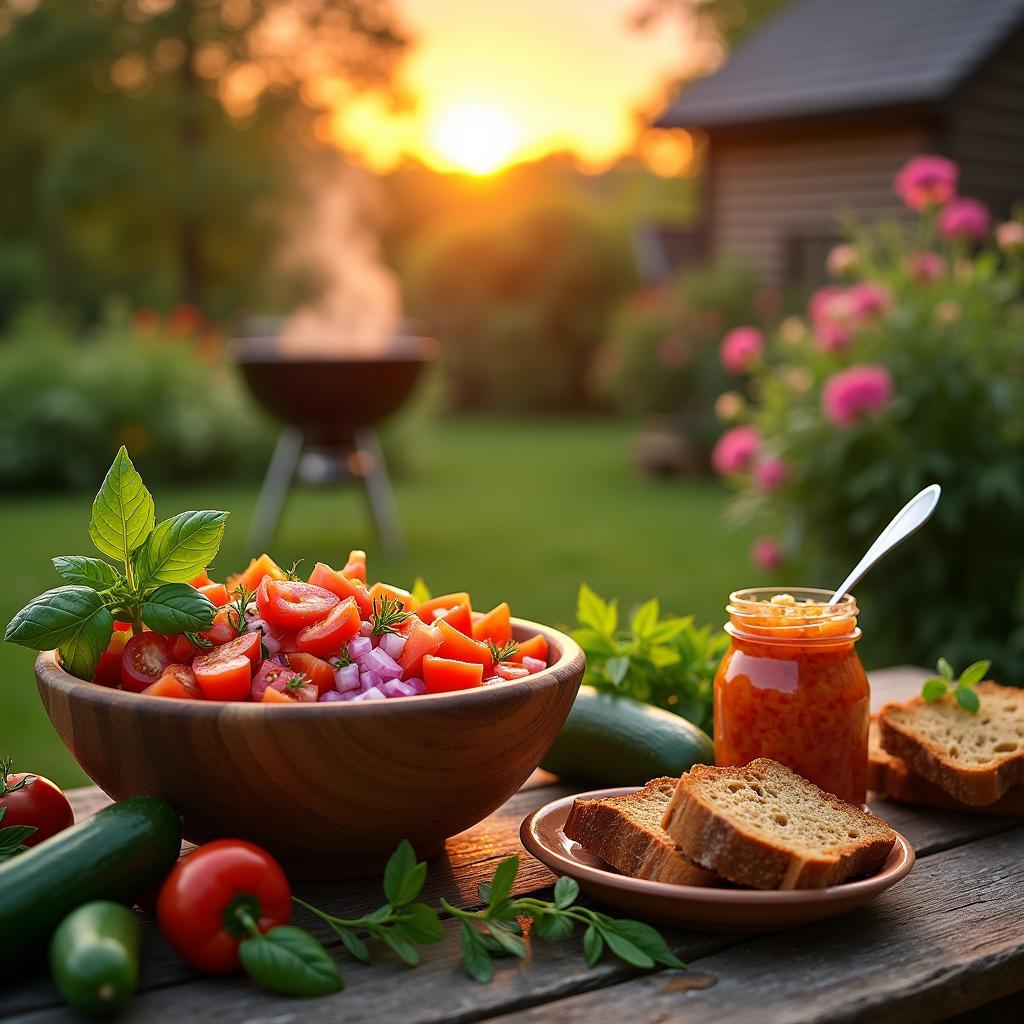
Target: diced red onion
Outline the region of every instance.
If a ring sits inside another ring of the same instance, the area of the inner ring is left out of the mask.
[[[547,663],[543,660],[527,656],[522,659],[522,665],[532,674],[543,670],[547,668]]]
[[[411,696],[416,695],[418,691],[407,682],[399,679],[393,679],[384,682],[381,688],[388,697]]]
[[[417,695],[426,693],[426,688],[422,679],[418,677],[414,677],[404,681],[409,685],[413,687]]]
[[[360,687],[360,670],[358,665],[354,664],[349,664],[335,670],[335,689],[338,693],[353,690],[359,691]]]
[[[380,677],[377,673],[370,671],[360,672],[360,683],[364,692],[370,689],[377,687],[382,681]]]
[[[382,650],[393,659],[397,660],[400,656],[405,645],[406,641],[405,637],[397,634],[385,634],[380,640],[378,648]]]
[[[335,690],[327,690],[318,697],[319,702],[328,702],[341,701],[345,699],[341,693]]]
[[[272,656],[278,653],[281,649],[281,642],[276,638],[271,636],[264,632],[262,638],[262,642],[266,649],[268,656]]]
[[[350,656],[353,660],[357,660],[363,657],[373,649],[372,641],[369,636],[361,636],[350,641],[348,645],[348,651]]]
[[[365,620],[360,623],[360,634],[362,637],[369,638],[372,634],[373,626],[371,622]]]
[[[367,672],[376,673],[382,680],[396,679],[401,677],[403,673],[402,667],[382,648],[378,647],[372,650],[360,659],[362,669]]]
[[[351,698],[353,702],[378,699],[385,699],[387,695],[377,686],[374,686]]]

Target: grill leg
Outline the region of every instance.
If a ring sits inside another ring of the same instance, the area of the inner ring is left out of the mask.
[[[254,555],[266,550],[274,537],[285,502],[300,459],[304,443],[303,433],[295,426],[287,426],[281,430],[263,482],[248,536],[248,550]]]
[[[362,430],[355,433],[354,438],[357,448],[371,456],[370,463],[362,478],[376,532],[384,554],[389,558],[398,557],[405,549],[393,493],[378,435],[375,430]]]

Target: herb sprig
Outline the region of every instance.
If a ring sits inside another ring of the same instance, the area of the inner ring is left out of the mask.
[[[30,849],[25,844],[25,840],[32,836],[37,830],[36,826],[24,825],[14,825],[0,828],[0,863]],[[7,811],[7,806],[0,806],[0,825]],[[9,789],[8,793],[20,787],[20,783]]]
[[[927,702],[936,702],[951,691],[959,705],[965,710],[975,714],[980,708],[980,700],[974,688],[987,674],[991,665],[990,660],[981,660],[971,664],[960,674],[959,678],[954,678],[954,671],[950,663],[945,658],[939,657],[936,667],[938,674],[925,680],[922,687],[922,698]]]
[[[380,637],[386,634],[397,634],[399,629],[395,628],[405,622],[413,614],[405,610],[403,603],[399,598],[390,598],[385,595],[381,595],[374,600],[371,616],[372,632],[373,637]]]
[[[499,648],[494,639],[488,639],[487,643],[493,660],[496,663],[510,660],[518,654],[519,650],[519,645],[513,640],[509,640]]]
[[[80,678],[91,679],[112,635],[115,621],[130,622],[136,635],[146,627],[160,634],[196,633],[210,628],[216,610],[213,604],[188,583],[208,566],[219,550],[228,513],[220,511],[187,511],[156,524],[154,501],[122,445],[116,455],[93,503],[88,533],[98,551],[118,564],[86,555],[60,556],[53,559],[54,567],[66,583],[35,598],[12,618],[5,631],[6,640],[38,651],[57,648],[64,668]]]

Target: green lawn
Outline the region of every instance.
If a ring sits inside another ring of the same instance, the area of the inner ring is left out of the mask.
[[[469,588],[480,608],[507,598],[518,615],[557,624],[571,622],[578,583],[584,579],[602,594],[619,596],[625,607],[656,594],[668,611],[694,614],[699,621],[722,622],[724,600],[730,588],[759,582],[748,563],[749,535],[733,529],[724,517],[725,494],[712,484],[663,484],[639,478],[628,466],[629,427],[602,421],[496,421],[457,420],[438,427],[419,470],[396,483],[409,552],[389,563],[376,555],[360,493],[353,490],[305,490],[294,497],[273,553],[285,564],[302,557],[309,568],[317,559],[338,563],[353,546],[368,548],[371,575],[408,585],[420,573],[434,592]],[[0,533],[5,539],[5,582],[0,599],[0,619],[5,623],[28,598],[58,583],[48,559],[60,553],[89,553],[86,529],[91,495],[5,498],[0,507]],[[0,756],[13,756],[21,769],[41,772],[66,785],[86,781],[47,722],[35,692],[31,651],[0,644]],[[215,573],[222,576],[243,563],[246,530],[257,492],[253,486],[199,486],[155,489],[158,518],[187,508],[222,507],[232,513]]]

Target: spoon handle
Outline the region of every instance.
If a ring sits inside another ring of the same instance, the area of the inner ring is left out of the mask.
[[[931,484],[922,490],[903,507],[879,535],[849,575],[831,597],[829,605],[836,604],[870,569],[880,559],[894,547],[908,537],[929,519],[939,500],[941,489],[938,484]]]

